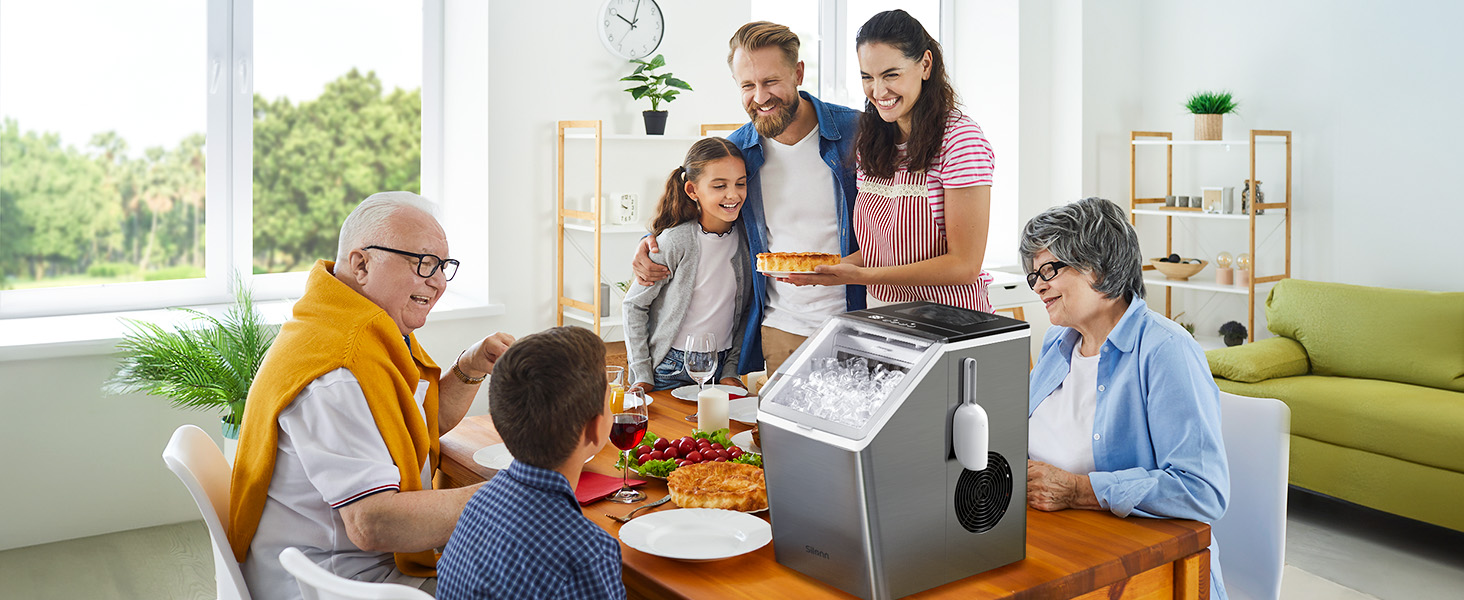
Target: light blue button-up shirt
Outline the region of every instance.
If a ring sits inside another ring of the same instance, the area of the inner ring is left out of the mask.
[[[1096,472],[1087,474],[1099,503],[1116,515],[1188,519],[1212,523],[1224,514],[1230,490],[1228,467],[1222,439],[1219,395],[1203,351],[1188,332],[1166,317],[1150,310],[1142,299],[1135,297],[1100,349],[1097,383],[1098,389],[1092,440]],[[1068,376],[1073,346],[1082,340],[1078,330],[1055,325],[1046,333],[1037,364],[1030,377],[1029,416]],[[1212,543],[1212,598],[1224,598],[1216,546]]]

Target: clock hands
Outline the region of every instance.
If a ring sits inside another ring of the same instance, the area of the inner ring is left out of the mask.
[[[637,22],[638,24],[638,11],[640,4],[641,0],[637,0],[635,8],[633,12],[632,21],[633,28]]]
[[[623,19],[625,18],[617,13],[616,12],[615,16],[628,24],[633,28],[635,28],[635,23],[629,20]]]

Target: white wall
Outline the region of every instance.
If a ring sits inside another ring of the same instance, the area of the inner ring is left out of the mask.
[[[1131,130],[1173,131],[1176,139],[1193,139],[1193,120],[1181,107],[1188,94],[1203,89],[1229,89],[1241,102],[1240,113],[1225,118],[1225,138],[1244,139],[1251,128],[1293,130],[1293,277],[1364,285],[1450,291],[1464,290],[1464,246],[1455,230],[1464,219],[1464,204],[1454,199],[1449,174],[1464,158],[1458,139],[1464,118],[1450,103],[1464,92],[1464,43],[1449,27],[1464,16],[1464,5],[1447,2],[1296,1],[1283,3],[1243,1],[1223,5],[1145,0],[1081,3],[1070,0],[1022,2],[1022,221],[1050,206],[1095,194],[1125,204],[1129,196],[1128,135]],[[1175,148],[1175,194],[1194,194],[1204,185],[1239,186],[1247,174],[1245,147],[1230,149]],[[1176,313],[1184,309],[1204,333],[1231,319],[1244,321],[1245,296],[1176,291]],[[1178,250],[1211,259],[1219,251],[1244,252],[1244,226],[1225,224],[1193,230],[1190,223],[1175,225]],[[1263,147],[1257,175],[1270,202],[1283,198],[1280,150]],[[1265,261],[1280,254],[1284,232],[1260,230],[1262,271],[1277,271]],[[1146,250],[1163,244],[1163,222],[1140,220]],[[1162,195],[1162,169],[1144,176],[1141,153],[1140,195]],[[1264,291],[1257,302],[1257,334],[1264,338]],[[1149,302],[1162,310],[1163,290],[1154,289]],[[1074,153],[1074,131],[1082,136]]]
[[[1242,137],[1250,128],[1294,130],[1293,174],[1295,277],[1367,285],[1455,291],[1464,289],[1464,246],[1457,229],[1464,220],[1464,204],[1457,200],[1456,170],[1464,159],[1464,147],[1459,142],[1464,116],[1455,106],[1464,91],[1464,43],[1454,26],[1464,19],[1464,4],[1442,1],[1373,2],[1368,0],[1271,2],[1243,0],[1217,7],[1196,3],[1145,1],[1140,28],[1127,32],[1145,44],[1136,66],[1143,75],[1139,94],[1143,114],[1132,126],[1174,129],[1178,136],[1192,135],[1189,117],[1176,108],[1189,92],[1219,86],[1233,91],[1241,103],[1239,115],[1226,118],[1225,137]],[[1282,189],[1263,187],[1269,199],[1281,197]],[[1103,132],[1120,131],[1130,123],[1115,123]]]

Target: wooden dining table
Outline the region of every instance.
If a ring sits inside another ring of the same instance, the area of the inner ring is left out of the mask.
[[[1027,509],[1026,559],[915,594],[911,598],[1084,598],[1169,598],[1208,599],[1210,526],[1196,521],[1117,517],[1105,511],[1071,510],[1048,512]],[[772,543],[747,554],[713,562],[687,562],[651,555],[622,544],[623,576],[629,598],[682,599],[854,598],[848,594],[776,562]],[[442,438],[441,483],[451,488],[469,485],[490,479],[497,471],[475,463],[472,455],[481,448],[501,442],[489,415],[469,416]],[[655,392],[650,407],[650,430],[663,437],[677,438],[691,433],[694,425],[683,418],[696,412],[696,403],[676,399],[668,392]],[[582,507],[585,516],[617,538],[620,525],[605,514],[623,515],[641,504],[625,505],[602,500]],[[584,467],[591,472],[620,476],[615,466],[617,450],[609,444]],[[642,488],[652,502],[668,493],[664,480],[648,479]],[[732,435],[750,429],[750,425],[731,421]],[[674,502],[641,513],[676,509]],[[757,515],[767,520],[777,507]]]

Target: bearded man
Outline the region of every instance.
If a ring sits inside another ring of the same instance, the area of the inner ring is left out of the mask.
[[[819,252],[846,256],[858,250],[853,231],[853,207],[857,195],[854,150],[859,110],[823,102],[798,88],[804,78],[804,63],[798,59],[800,41],[788,27],[767,22],[752,22],[741,27],[729,41],[728,65],[742,92],[742,101],[751,121],[727,138],[741,149],[747,169],[747,195],[743,212],[751,261],[761,252]],[[864,308],[866,299],[864,286],[799,286],[780,280],[755,276],[747,329],[743,333],[739,372],[744,374],[765,368],[771,375],[830,315]],[[653,236],[642,240],[632,265],[638,281],[647,286],[670,275],[670,271],[648,257],[658,250]]]

